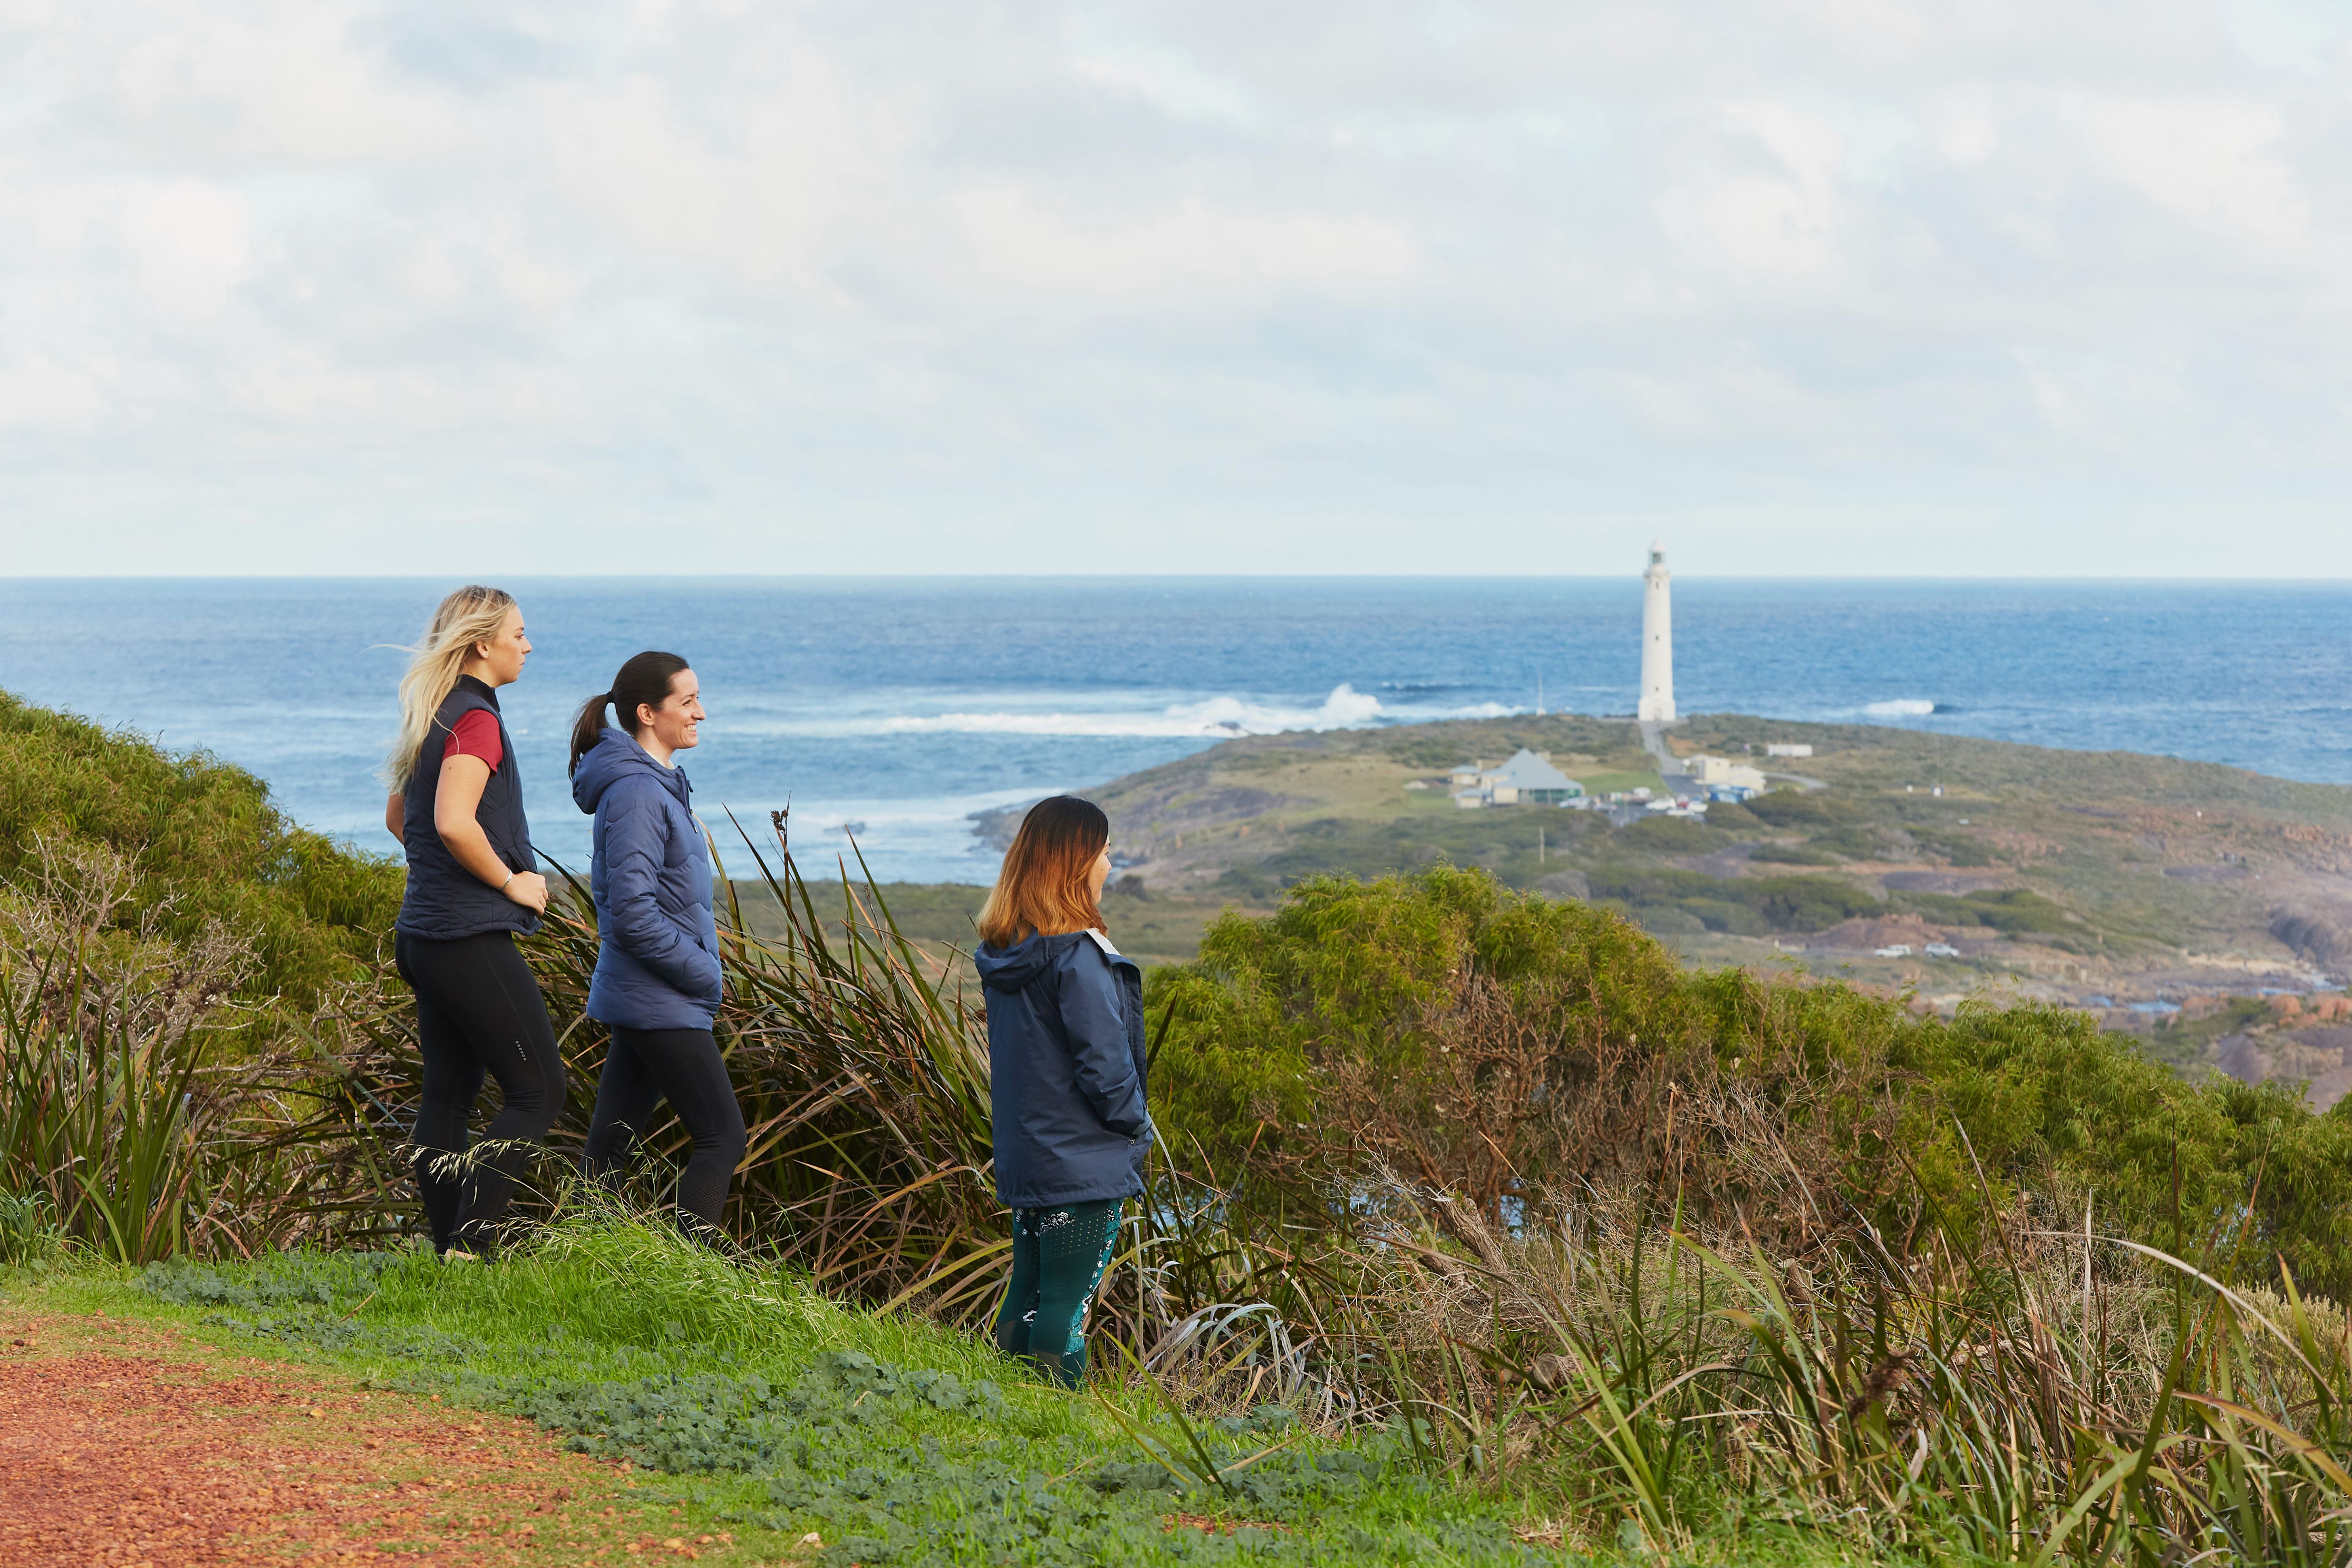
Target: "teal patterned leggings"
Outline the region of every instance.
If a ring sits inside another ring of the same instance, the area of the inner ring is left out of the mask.
[[[1013,1210],[1013,1269],[1007,1294],[994,1324],[994,1342],[1003,1352],[1027,1359],[1068,1388],[1077,1387],[1086,1366],[1086,1324],[1089,1306],[1115,1249],[1122,1202],[1115,1199],[1048,1208]]]

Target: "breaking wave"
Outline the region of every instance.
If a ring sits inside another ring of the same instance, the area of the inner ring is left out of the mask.
[[[1222,696],[1150,710],[1108,708],[1093,710],[1071,708],[1003,709],[740,721],[736,727],[747,732],[835,736],[874,735],[975,734],[1088,737],[1204,739],[1368,727],[1423,718],[1504,716],[1515,710],[1493,703],[1429,713],[1385,710],[1379,699],[1342,682],[1317,707],[1278,705]]]
[[[1343,682],[1315,710],[1254,704],[1231,696],[1171,706],[1158,713],[1114,712],[951,712],[929,716],[896,716],[880,721],[879,732],[907,734],[948,732],[1165,737],[1218,737],[1353,728],[1378,723],[1383,714],[1379,700]]]
[[[1865,705],[1861,711],[1874,717],[1918,717],[1930,715],[1937,710],[1937,706],[1933,700],[1916,699],[1885,700]]]

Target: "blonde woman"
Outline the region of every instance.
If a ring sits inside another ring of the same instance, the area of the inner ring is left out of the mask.
[[[1087,1313],[1110,1258],[1124,1200],[1142,1193],[1141,1167],[1150,1142],[1139,969],[1116,951],[1103,930],[1098,899],[1110,869],[1108,818],[1094,804],[1066,795],[1042,801],[1026,814],[977,923],[982,944],[974,958],[984,989],[991,1055],[994,1169],[999,1198],[1013,1210],[1013,1271],[993,1331],[998,1348],[1027,1360],[1067,1387],[1076,1387],[1085,1373]]]
[[[408,879],[395,930],[396,966],[416,996],[424,1083],[415,1131],[415,1173],[436,1253],[456,1261],[486,1256],[533,1143],[542,1142],[565,1101],[565,1073],[545,1004],[512,937],[536,929],[549,894],[530,840],[514,749],[499,712],[497,690],[520,678],[530,648],[519,606],[501,590],[476,585],[459,589],[442,601],[401,685],[402,731],[387,763],[386,826],[404,846]],[[497,1079],[503,1100],[479,1150],[467,1159],[469,1115],[487,1077]]]

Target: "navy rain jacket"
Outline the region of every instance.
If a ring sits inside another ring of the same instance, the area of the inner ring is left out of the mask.
[[[1034,936],[1003,951],[983,944],[974,957],[985,993],[991,1058],[994,1168],[999,1199],[1013,1208],[1039,1208],[1132,1196],[1143,1192],[1141,1170],[1151,1135],[1146,1103],[1146,1051],[1139,969],[1097,931]]]
[[[594,747],[581,758],[572,778],[572,797],[583,811],[594,815],[591,886],[601,943],[586,1008],[590,1016],[606,1025],[645,1030],[710,1027],[722,994],[710,857],[705,837],[688,805],[690,786],[683,769],[662,767],[625,731],[607,726]]]

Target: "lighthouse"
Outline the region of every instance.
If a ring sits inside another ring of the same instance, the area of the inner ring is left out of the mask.
[[[1670,573],[1665,564],[1662,544],[1654,541],[1643,578],[1644,595],[1642,638],[1641,687],[1635,717],[1642,721],[1673,722],[1676,718],[1673,688]]]

